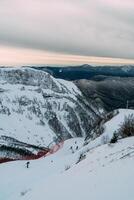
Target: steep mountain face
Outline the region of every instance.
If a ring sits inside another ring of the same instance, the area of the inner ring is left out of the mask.
[[[29,68],[20,68],[15,69],[9,68],[0,68],[0,136],[5,136],[16,139],[22,142],[38,146],[43,146],[47,147],[52,145],[54,141],[57,142],[73,137],[85,137],[90,134],[90,131],[97,121],[100,119],[104,109],[97,107],[93,106],[91,102],[86,100],[86,99],[74,83],[66,81],[53,78],[51,75],[45,72]],[[4,139],[6,143],[6,138],[4,138]]]
[[[132,77],[120,78],[122,77],[104,77],[100,76],[102,77],[96,77],[96,80],[78,80],[74,82],[81,91],[87,100],[88,101],[93,102],[91,103],[95,105],[101,106],[107,111],[109,112],[119,108],[134,108],[134,78]]]

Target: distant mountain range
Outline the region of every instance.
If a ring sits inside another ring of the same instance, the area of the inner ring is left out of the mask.
[[[45,67],[39,67],[35,66],[31,67],[40,70],[42,70],[51,74],[53,77],[67,80],[71,80],[86,79],[99,79],[99,80],[106,76],[127,77],[134,77],[134,66],[130,65],[121,66],[115,67],[117,66],[95,66],[95,67],[90,65],[84,64],[85,65],[77,66],[59,67],[53,67],[49,66]]]
[[[57,67],[53,67],[49,66],[45,67],[32,67],[38,70],[44,71],[52,75],[53,77],[67,80],[72,81],[74,82],[81,91],[84,96],[87,100],[89,102],[96,105],[101,105],[105,110],[110,111],[120,108],[126,108],[128,103],[128,107],[133,109],[134,107],[134,66],[130,65],[118,66],[93,66],[85,64],[80,66]],[[81,80],[84,79],[86,80]]]

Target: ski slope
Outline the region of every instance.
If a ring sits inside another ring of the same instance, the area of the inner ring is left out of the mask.
[[[80,199],[89,200],[89,199],[96,200],[120,200],[118,199],[125,200],[127,199],[132,200],[134,199],[133,181],[134,173],[133,167],[134,165],[134,137],[130,137],[119,141],[115,144],[106,144],[90,150],[91,143],[87,147],[89,148],[86,153],[83,147],[83,142],[84,142],[82,138],[78,138],[67,140],[62,148],[56,153],[48,157],[33,161],[30,161],[30,166],[27,170],[26,166],[26,162],[22,161],[18,161],[7,163],[0,165],[0,175],[1,179],[0,184],[0,200],[45,200],[43,199],[50,200],[75,200],[73,199],[82,200]],[[79,156],[84,150],[86,158],[77,164]],[[78,145],[78,149],[76,149]]]

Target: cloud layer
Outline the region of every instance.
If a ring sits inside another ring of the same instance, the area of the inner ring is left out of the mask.
[[[121,58],[134,59],[134,9],[134,0],[128,0],[78,0],[26,0],[22,1],[14,0],[0,0],[0,45],[22,48],[26,48],[38,50],[49,51],[49,52],[85,56],[91,56],[106,57]]]

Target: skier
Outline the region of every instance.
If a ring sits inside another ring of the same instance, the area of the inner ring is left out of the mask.
[[[73,154],[74,152],[73,147],[71,145],[70,149],[72,152]]]
[[[76,146],[76,150],[78,150],[78,148],[80,147]]]
[[[30,161],[29,163],[29,160],[26,164],[26,168],[29,168]]]

